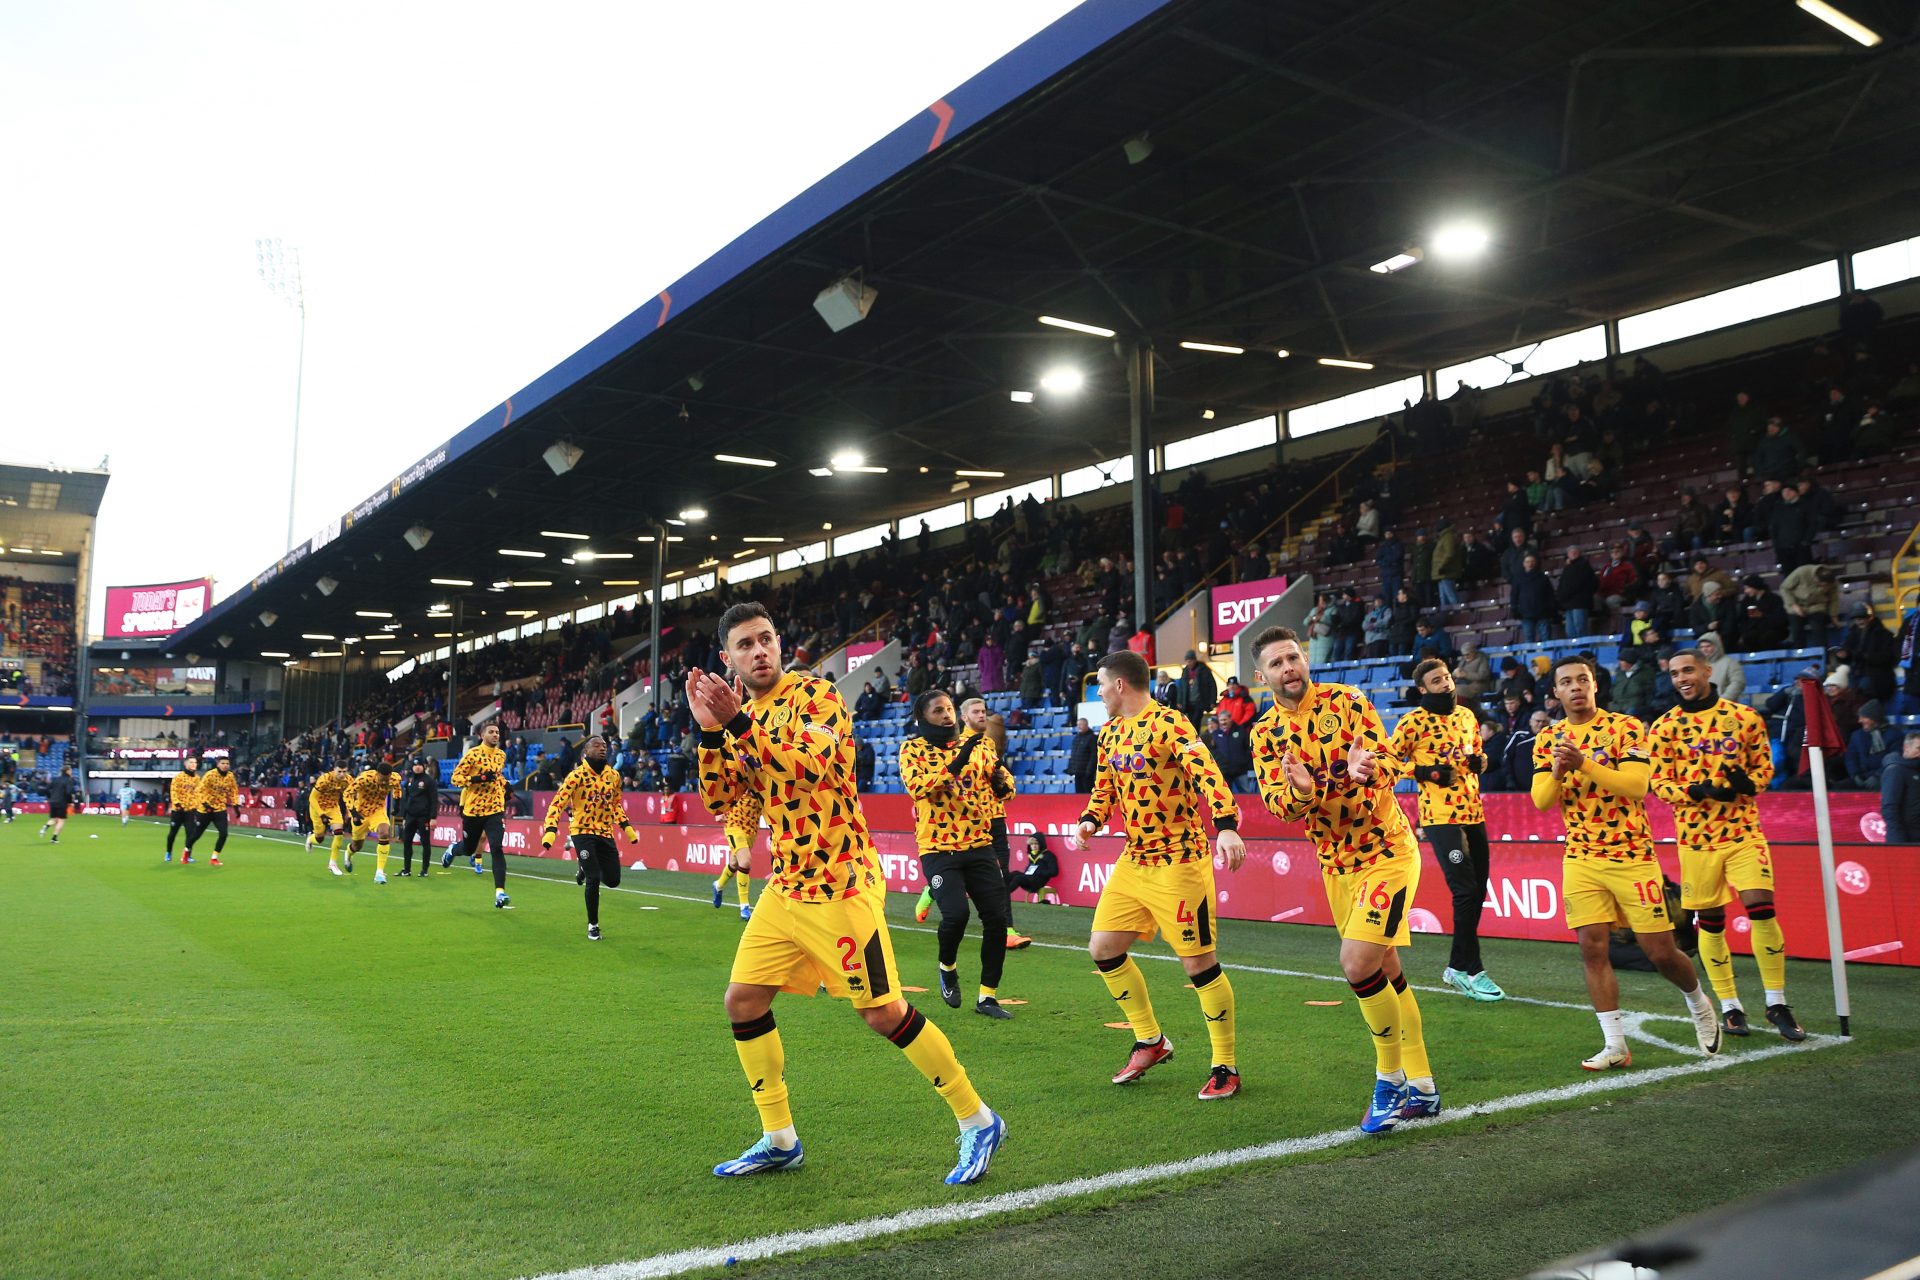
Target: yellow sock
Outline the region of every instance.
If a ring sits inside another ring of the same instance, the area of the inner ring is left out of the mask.
[[[1400,1044],[1400,1067],[1410,1079],[1431,1079],[1432,1073],[1424,1041],[1422,1017],[1413,991],[1402,974],[1392,980],[1391,985],[1397,996],[1401,1023]]]
[[[383,842],[376,845],[376,872],[383,875],[389,853],[390,843]]]
[[[909,1005],[907,1016],[888,1038],[929,1081],[948,1103],[956,1118],[963,1121],[977,1113],[982,1105],[981,1100],[956,1057],[946,1034]]]
[[[332,838],[329,851],[330,863],[337,864],[344,842],[344,836],[337,835]]]
[[[1159,1038],[1161,1030],[1153,1011],[1143,973],[1130,955],[1122,957],[1119,964],[1111,968],[1101,967],[1102,977],[1133,1029],[1136,1040],[1149,1042]]]
[[[1370,977],[1350,984],[1371,1033],[1376,1054],[1376,1072],[1381,1075],[1389,1075],[1400,1070],[1402,1057],[1400,1019],[1400,1000],[1382,971],[1376,970]]]
[[[742,905],[748,905],[750,898],[750,871],[739,869],[736,873],[738,902]]]
[[[1724,919],[1717,924],[1701,919],[1698,931],[1698,949],[1708,981],[1717,997],[1723,1001],[1738,999],[1731,949],[1724,933]],[[1759,950],[1757,937],[1755,951]]]
[[[979,987],[979,999],[983,999],[996,998],[998,989],[983,985]]]
[[[1206,1022],[1213,1055],[1213,1065],[1235,1067],[1235,1008],[1234,991],[1226,976],[1216,964],[1211,970],[1195,976],[1194,983]]]
[[[1765,989],[1772,992],[1784,992],[1786,965],[1784,934],[1775,916],[1773,907],[1769,906],[1748,909],[1753,951]]]
[[[738,1054],[765,1132],[773,1133],[792,1126],[788,1089],[784,1076],[784,1050],[771,1011],[756,1019],[731,1024]]]

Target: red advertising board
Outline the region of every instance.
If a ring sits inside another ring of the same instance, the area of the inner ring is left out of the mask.
[[[1283,576],[1213,588],[1210,596],[1211,639],[1214,644],[1226,644],[1286,590],[1287,578]]]
[[[107,587],[103,636],[108,639],[160,638],[171,634],[195,622],[212,606],[213,585],[211,578],[167,584]]]
[[[846,645],[847,670],[849,674],[864,665],[880,652],[885,646],[885,642],[862,642]]]

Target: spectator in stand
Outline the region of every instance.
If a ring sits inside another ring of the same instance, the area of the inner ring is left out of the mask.
[[[1698,635],[1694,646],[1710,667],[1712,682],[1721,697],[1734,702],[1744,701],[1746,682],[1743,666],[1737,658],[1727,651],[1726,645],[1718,632],[1708,631]]]
[[[856,786],[859,791],[866,792],[872,789],[876,764],[876,756],[871,740],[863,737],[856,739],[855,755],[856,759]]]
[[[1207,718],[1219,702],[1219,690],[1216,678],[1211,668],[1200,660],[1196,651],[1190,650],[1185,654],[1181,680],[1181,708],[1198,734],[1204,730]]]
[[[1363,627],[1363,608],[1358,591],[1350,587],[1338,594],[1334,615],[1334,662],[1346,662],[1352,660],[1360,651]]]
[[[1845,520],[1845,510],[1843,505],[1835,499],[1831,493],[1819,484],[1817,477],[1809,475],[1802,478],[1798,483],[1801,502],[1807,505],[1812,512],[1815,530],[1833,532],[1840,530]]]
[[[1331,661],[1335,646],[1334,631],[1336,607],[1328,592],[1317,592],[1315,602],[1305,619],[1310,668],[1319,668]]]
[[[1735,581],[1726,571],[1713,568],[1710,561],[1704,556],[1697,555],[1692,560],[1691,573],[1685,585],[1689,598],[1697,601],[1708,583],[1715,583],[1724,591],[1730,594],[1735,591]]]
[[[1611,502],[1618,492],[1618,485],[1613,473],[1600,458],[1594,457],[1588,465],[1586,474],[1574,487],[1574,505],[1593,505]]]
[[[1858,727],[1848,739],[1845,756],[1846,773],[1853,787],[1862,790],[1877,790],[1889,755],[1895,750],[1899,737],[1898,733],[1887,728],[1883,704],[1876,699],[1863,702],[1858,709]]]
[[[1530,556],[1537,557],[1538,549],[1528,538],[1524,531],[1516,529],[1508,534],[1508,544],[1500,554],[1499,566],[1503,581],[1511,587],[1523,573],[1525,559]]]
[[[1629,544],[1619,540],[1610,547],[1608,563],[1599,571],[1597,593],[1607,609],[1617,611],[1637,595],[1641,577],[1631,560]]]
[[[1895,440],[1897,429],[1895,422],[1886,412],[1881,402],[1877,398],[1869,399],[1861,416],[1851,433],[1852,456],[1858,458],[1872,458],[1891,451]]]
[[[1394,613],[1391,602],[1385,595],[1377,596],[1374,607],[1365,614],[1362,625],[1363,631],[1364,656],[1371,659],[1385,658],[1388,653],[1389,636],[1393,625]]]
[[[1121,612],[1116,615],[1116,619],[1106,638],[1106,653],[1114,653],[1126,651],[1133,635],[1133,628],[1127,614]]]
[[[1908,362],[1904,375],[1887,393],[1886,404],[1890,410],[1898,412],[1920,407],[1920,361]]]
[[[1353,528],[1353,537],[1369,545],[1381,537],[1382,529],[1382,520],[1381,515],[1374,501],[1370,499],[1362,499],[1359,504],[1358,511]]]
[[[1092,658],[1087,647],[1077,642],[1069,646],[1067,657],[1062,664],[1060,678],[1057,687],[1064,705],[1075,706],[1084,700],[1083,694],[1086,674],[1092,669]]]
[[[856,701],[853,718],[857,721],[878,720],[884,708],[883,698],[870,680],[863,683],[863,690]]]
[[[1812,506],[1801,500],[1798,484],[1783,483],[1779,492],[1780,502],[1770,513],[1768,535],[1774,544],[1780,570],[1785,575],[1812,560],[1812,545],[1816,530]]]
[[[1415,530],[1415,540],[1410,553],[1410,571],[1413,588],[1412,595],[1417,606],[1422,609],[1433,607],[1437,599],[1432,569],[1434,544],[1428,539],[1424,527]],[[1313,661],[1310,653],[1309,662]]]
[[[1492,580],[1499,570],[1498,556],[1492,546],[1473,529],[1469,528],[1461,532],[1462,547],[1466,563],[1464,583],[1480,583]]]
[[[1805,453],[1797,436],[1787,430],[1781,418],[1772,416],[1767,422],[1764,435],[1754,447],[1751,457],[1751,474],[1758,479],[1784,482],[1801,471],[1805,463]]]
[[[1647,596],[1654,625],[1663,635],[1670,635],[1685,625],[1689,608],[1689,602],[1685,593],[1676,583],[1671,572],[1661,569],[1655,576],[1655,585]]]
[[[1224,713],[1238,726],[1244,728],[1249,727],[1258,714],[1258,708],[1236,676],[1229,676],[1218,710]]]
[[[1647,601],[1639,601],[1634,604],[1631,616],[1624,625],[1618,639],[1618,644],[1622,649],[1637,648],[1646,642],[1644,637],[1650,632],[1658,634],[1652,620],[1651,604]]]
[[[1076,721],[1076,728],[1069,748],[1068,769],[1074,781],[1075,793],[1088,795],[1092,790],[1097,764],[1097,737],[1086,718],[1082,717]]]
[[[1880,809],[1885,827],[1885,839],[1888,844],[1920,844],[1920,731],[1906,735],[1897,758],[1890,756],[1883,766],[1880,787]]]
[[[1530,787],[1533,774],[1532,756],[1535,739],[1552,723],[1546,710],[1534,710],[1527,716],[1523,727],[1516,728],[1509,737],[1504,754],[1503,765],[1515,791],[1525,791]]]
[[[1754,652],[1778,648],[1784,645],[1788,632],[1788,616],[1780,599],[1769,587],[1763,576],[1755,574],[1743,579],[1738,603],[1741,613],[1737,637],[1729,640],[1741,652]]]
[[[1863,291],[1855,291],[1849,295],[1840,312],[1839,332],[1844,343],[1856,350],[1865,349],[1871,342],[1885,316],[1881,306],[1869,295]]]
[[[1384,531],[1375,554],[1375,561],[1380,575],[1381,591],[1390,601],[1395,598],[1402,584],[1404,565],[1404,549],[1394,529],[1389,528]]]
[[[1823,689],[1828,696],[1843,740],[1849,737],[1859,726],[1859,711],[1863,703],[1857,692],[1851,688],[1850,674],[1846,666],[1839,666],[1829,673],[1823,683]]]
[[[1428,657],[1438,658],[1450,664],[1455,655],[1448,634],[1444,629],[1437,627],[1431,619],[1422,617],[1416,625],[1416,637],[1411,657],[1413,666]]]
[[[1536,513],[1548,510],[1545,505],[1552,491],[1540,470],[1529,470],[1526,474],[1527,479],[1524,490],[1529,503]]]
[[[1439,608],[1447,610],[1459,609],[1462,604],[1455,585],[1465,576],[1466,558],[1460,536],[1449,519],[1442,517],[1433,552],[1432,572],[1437,583]]]
[[[1899,652],[1895,637],[1880,620],[1870,604],[1862,602],[1853,607],[1851,619],[1833,656],[1836,662],[1846,663],[1852,673],[1853,681],[1865,698],[1891,703],[1896,693],[1894,669]]]
[[[1517,657],[1509,655],[1502,659],[1498,693],[1506,705],[1511,728],[1513,715],[1532,701],[1534,690],[1534,681]]]
[[[1222,711],[1213,718],[1212,726],[1205,735],[1205,740],[1216,764],[1231,790],[1236,793],[1247,793],[1253,791],[1252,762],[1248,731],[1234,724]]]
[[[1796,568],[1783,579],[1780,591],[1781,601],[1788,616],[1788,645],[1793,648],[1810,647],[1827,648],[1832,622],[1839,609],[1838,571],[1827,565],[1804,564]]]
[[[1523,541],[1531,537],[1535,507],[1518,481],[1510,479],[1506,483],[1506,497],[1502,507],[1495,520],[1494,527],[1509,538],[1517,532]]]
[[[1574,488],[1581,476],[1570,471],[1565,445],[1557,441],[1551,445],[1549,455],[1543,465],[1542,477],[1547,489],[1546,495],[1538,506],[1544,512],[1563,510],[1568,504]]]
[[[1537,555],[1529,551],[1522,556],[1521,565],[1511,586],[1511,607],[1513,616],[1520,621],[1524,640],[1527,644],[1542,644],[1550,639],[1551,624],[1558,616],[1555,601],[1555,585],[1539,567]]]
[[[1654,540],[1644,524],[1636,522],[1628,525],[1624,540],[1642,587],[1651,581],[1659,566],[1661,557]]]
[[[1589,619],[1599,588],[1599,577],[1578,546],[1570,545],[1566,551],[1566,559],[1555,587],[1555,603],[1564,620],[1565,635],[1573,639],[1588,633]]]
[[[1388,631],[1388,655],[1408,654],[1412,651],[1419,612],[1406,589],[1402,588],[1393,603],[1393,617]]]
[[[1495,680],[1489,659],[1481,652],[1479,642],[1470,635],[1460,641],[1460,657],[1453,670],[1456,694],[1463,703],[1476,705],[1494,690]]]
[[[1727,486],[1721,502],[1714,512],[1715,534],[1721,543],[1752,542],[1755,531],[1753,509],[1747,498],[1744,485],[1737,482]]]
[[[1609,709],[1633,716],[1647,723],[1652,719],[1651,706],[1654,689],[1654,664],[1646,651],[1636,646],[1622,649],[1617,663],[1618,677],[1615,682]]]
[[[1853,431],[1862,414],[1862,406],[1840,385],[1836,384],[1828,389],[1828,400],[1822,411],[1818,447],[1819,461],[1830,464],[1845,460],[1850,456]]]
[[[1361,550],[1360,544],[1350,531],[1344,519],[1336,519],[1328,533],[1328,555],[1331,562],[1337,564],[1349,564],[1358,558]]]
[[[1703,547],[1715,527],[1713,514],[1698,502],[1693,488],[1686,488],[1681,493],[1671,529],[1661,548],[1664,555],[1677,560],[1684,560],[1687,555]]]
[[[1044,680],[1044,674],[1038,654],[1029,651],[1021,675],[1019,686],[1020,703],[1022,707],[1035,708],[1045,705],[1047,698],[1047,687]]]
[[[1766,418],[1762,410],[1753,401],[1748,391],[1742,390],[1735,394],[1735,407],[1728,415],[1728,428],[1730,448],[1735,469],[1744,475],[1749,464],[1753,450],[1764,434]]]

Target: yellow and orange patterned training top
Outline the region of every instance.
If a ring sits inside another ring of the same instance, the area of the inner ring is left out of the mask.
[[[1255,723],[1251,738],[1254,771],[1264,803],[1282,821],[1303,821],[1322,866],[1345,872],[1367,867],[1382,859],[1419,856],[1412,832],[1393,794],[1392,762],[1386,758],[1387,737],[1377,712],[1358,690],[1346,685],[1309,683],[1295,711],[1277,702]],[[1360,783],[1347,774],[1347,756],[1356,744],[1379,756],[1371,782]],[[1313,791],[1304,794],[1294,791],[1280,766],[1283,754],[1299,759],[1313,776]]]
[[[1005,774],[991,738],[970,734],[942,747],[921,736],[907,739],[900,748],[899,761],[902,784],[914,801],[917,845],[921,853],[962,852],[986,847],[992,842],[991,823],[996,814],[994,777]],[[976,742],[963,766],[955,771],[960,749],[970,739]]]
[[[757,795],[749,794],[734,801],[726,810],[723,829],[730,846],[736,853],[750,849],[757,835],[763,812],[761,801]]]
[[[202,775],[195,793],[195,805],[204,813],[222,813],[235,806],[238,794],[238,779],[230,772],[223,773],[216,768]]]
[[[342,800],[351,782],[351,777],[342,770],[330,770],[320,775],[312,789],[310,805],[324,812],[336,812],[342,810]]]
[[[1471,709],[1457,705],[1445,717],[1419,707],[1408,712],[1397,724],[1381,762],[1390,768],[1394,779],[1412,776],[1415,769],[1433,766],[1452,766],[1455,781],[1449,786],[1417,780],[1418,817],[1422,826],[1483,824],[1485,820],[1478,775],[1467,765],[1468,757],[1483,754],[1478,722]]]
[[[506,787],[502,772],[505,766],[505,753],[499,748],[480,744],[466,751],[451,776],[452,785],[462,788],[461,812],[470,817],[490,816],[504,812]],[[490,776],[488,781],[478,781],[482,774]]]
[[[1100,828],[1117,807],[1125,827],[1124,857],[1148,866],[1184,863],[1208,856],[1207,815],[1220,830],[1237,828],[1239,808],[1210,752],[1195,734],[1187,717],[1151,700],[1136,716],[1111,718],[1099,731],[1096,775],[1084,821]]]
[[[401,791],[401,780],[397,772],[390,772],[383,776],[376,768],[368,768],[352,780],[346,792],[346,801],[354,814],[364,817],[385,814],[388,797],[398,798]]]
[[[188,773],[183,770],[172,778],[169,785],[169,797],[171,810],[178,812],[196,811],[198,807],[198,790],[201,779],[199,773]]]
[[[569,813],[569,834],[576,836],[584,835],[612,839],[619,830],[626,830],[631,838],[638,839],[621,803],[622,787],[619,772],[609,765],[596,769],[584,761],[569,772],[548,807],[544,822],[545,843],[550,843],[557,831],[562,813]]]
[[[1583,772],[1574,772],[1561,779],[1559,804],[1566,827],[1566,856],[1613,861],[1654,861],[1656,856],[1644,800],[1616,796]],[[1602,709],[1586,725],[1578,726],[1562,719],[1538,735],[1532,751],[1535,774],[1551,770],[1553,746],[1564,738],[1576,745],[1586,759],[1612,769],[1649,764],[1645,728],[1637,718]]]
[[[789,671],[763,696],[752,699],[730,725],[701,733],[698,757],[701,797],[709,812],[717,816],[744,796],[758,797],[769,825],[772,860],[771,889],[799,902],[824,901],[883,888],[874,847],[857,796],[853,724],[844,701],[829,681]]]
[[[1727,786],[1726,769],[1743,769],[1757,792],[1765,791],[1774,773],[1768,734],[1763,717],[1751,707],[1721,697],[1709,708],[1694,713],[1675,706],[1656,719],[1648,734],[1653,791],[1673,808],[1680,845],[1692,848],[1706,848],[1764,839],[1756,795],[1739,795],[1730,801],[1688,798],[1687,789],[1697,783]]]
[[[1006,811],[1005,800],[1016,792],[1013,775],[1005,768],[1004,751],[1005,728],[1001,722],[997,736],[992,732],[977,734],[962,730],[959,740],[963,745],[967,737],[981,737],[985,739],[984,746],[992,748],[998,761],[997,772],[1004,795],[990,788],[987,793],[986,804],[989,820],[1004,820]],[[989,724],[990,731],[998,717]]]

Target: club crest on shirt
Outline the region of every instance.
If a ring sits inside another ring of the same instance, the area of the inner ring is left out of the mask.
[[[1338,713],[1331,710],[1321,712],[1316,722],[1316,732],[1321,738],[1331,739],[1339,732],[1342,722]]]

